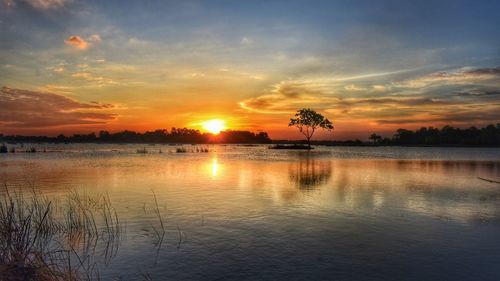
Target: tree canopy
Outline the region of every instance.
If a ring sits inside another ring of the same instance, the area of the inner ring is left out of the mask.
[[[322,115],[311,109],[304,108],[297,111],[295,118],[291,118],[288,127],[294,126],[297,127],[300,133],[304,135],[307,141],[308,146],[310,149],[310,141],[312,137],[317,129],[333,130],[334,126],[329,120]]]

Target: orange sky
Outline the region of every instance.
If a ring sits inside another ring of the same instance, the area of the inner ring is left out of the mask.
[[[312,108],[329,118],[335,125],[334,133],[318,133],[317,139],[366,139],[373,131],[388,137],[398,128],[414,129],[423,126],[480,126],[500,121],[500,62],[498,20],[494,7],[480,6],[477,11],[434,4],[428,7],[413,7],[410,2],[361,2],[351,6],[335,1],[319,1],[313,5],[299,2],[249,4],[186,1],[182,3],[152,2],[148,5],[130,2],[90,3],[64,0],[54,1],[0,1],[0,88],[0,133],[49,135],[125,130],[141,131],[175,127],[189,127],[203,130],[201,123],[211,119],[223,119],[231,130],[267,131],[273,139],[294,139],[302,137],[295,129],[286,127],[289,120],[299,108]],[[453,15],[449,16],[448,9],[455,9]]]

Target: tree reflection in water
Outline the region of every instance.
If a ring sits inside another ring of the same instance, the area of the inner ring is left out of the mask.
[[[315,159],[313,156],[308,153],[306,154],[301,154],[298,160],[294,162],[289,165],[289,177],[290,181],[294,183],[299,189],[304,190],[313,190],[318,186],[327,183],[331,177],[332,173],[332,166],[330,161],[328,160]]]

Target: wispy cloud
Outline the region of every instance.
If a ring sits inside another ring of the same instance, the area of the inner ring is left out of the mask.
[[[242,37],[240,41],[240,44],[244,46],[249,46],[253,44],[254,42],[251,38],[247,37]]]
[[[311,80],[304,79],[283,81],[275,85],[269,92],[240,102],[240,107],[248,111],[269,114],[290,114],[298,108],[309,107],[334,115],[334,119],[338,120],[361,121],[370,121],[380,125],[428,124],[434,122],[464,123],[469,122],[496,122],[500,120],[500,103],[498,99],[499,93],[494,86],[500,83],[500,68],[473,68],[469,67],[451,71],[435,72],[400,81],[392,81],[386,84],[369,84],[365,83],[361,86],[341,82],[346,81],[353,82],[349,79],[340,81],[334,78],[328,79],[324,81],[319,79]],[[352,77],[365,77],[365,75],[360,75]],[[415,87],[415,82],[421,86]]]
[[[99,34],[94,34],[90,36],[89,36],[88,40],[91,42],[100,42],[102,40]]]
[[[98,83],[96,84],[100,86],[108,85],[117,84],[117,82],[111,79],[106,77],[93,75],[92,73],[86,71],[82,71],[80,72],[76,72],[72,74],[72,77],[86,80],[86,81]]]
[[[11,9],[15,7],[16,6],[16,2],[13,0],[1,0],[0,3],[1,7],[3,7],[5,9]]]
[[[33,7],[37,9],[45,10],[50,9],[54,9],[61,8],[67,5],[73,1],[71,0],[27,0],[28,3]]]
[[[405,87],[420,88],[432,85],[439,84],[472,84],[496,80],[500,79],[500,67],[494,68],[475,68],[465,67],[456,70],[448,71],[441,71],[428,74],[414,79],[410,79],[406,81],[402,81],[401,83],[395,83],[396,86]]]

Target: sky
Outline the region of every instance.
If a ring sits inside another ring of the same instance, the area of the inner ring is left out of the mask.
[[[267,131],[273,139],[296,139],[301,137],[297,130],[286,125],[299,108],[311,108],[329,118],[335,126],[333,132],[318,132],[317,139],[366,139],[374,132],[390,137],[398,128],[414,129],[424,126],[442,127],[447,124],[459,127],[482,126],[500,121],[500,1],[407,1],[403,0],[359,1],[149,1],[0,0],[0,133],[48,135],[126,130],[142,131],[175,127],[188,127],[203,130],[202,122],[212,119],[225,120],[227,128],[235,130]]]

